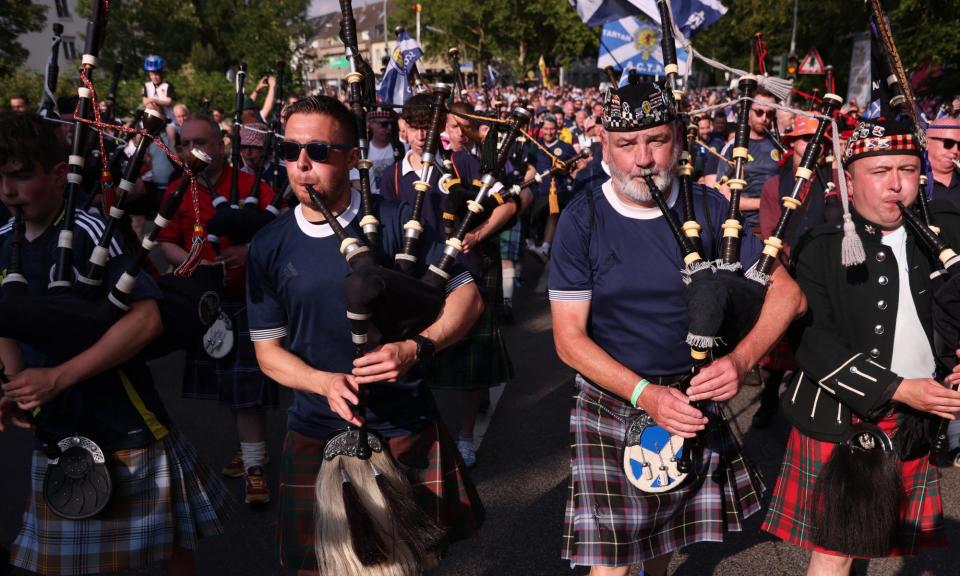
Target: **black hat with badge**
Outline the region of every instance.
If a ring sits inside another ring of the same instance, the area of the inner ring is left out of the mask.
[[[630,83],[618,89],[606,91],[604,98],[602,122],[605,129],[612,132],[627,132],[643,130],[669,123],[678,118],[676,104],[670,91],[655,81],[642,80],[635,83]]]
[[[857,125],[847,143],[843,153],[843,166],[848,166],[857,159],[874,156],[885,155],[913,155],[921,158],[923,151],[923,143],[919,143],[913,124],[907,121],[883,118],[875,120],[864,120]]]

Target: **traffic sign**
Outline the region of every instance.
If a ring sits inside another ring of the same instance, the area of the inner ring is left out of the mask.
[[[797,71],[800,74],[824,74],[825,68],[823,61],[816,48],[812,48],[802,61]]]

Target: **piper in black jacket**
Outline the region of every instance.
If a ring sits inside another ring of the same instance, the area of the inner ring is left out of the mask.
[[[784,460],[763,529],[790,542],[814,551],[807,575],[848,574],[853,556],[817,545],[818,533],[826,522],[816,523],[816,484],[837,445],[851,438],[851,424],[871,422],[893,438],[903,485],[897,523],[897,502],[893,502],[893,530],[888,549],[875,555],[912,555],[922,546],[943,544],[944,530],[936,467],[930,463],[928,445],[913,443],[912,454],[904,449],[906,436],[896,438],[908,414],[915,419],[925,413],[948,417],[960,410],[960,395],[933,379],[937,367],[932,342],[932,301],[930,274],[940,266],[936,258],[905,229],[897,200],[908,206],[917,200],[920,172],[920,151],[908,126],[891,122],[859,125],[843,156],[847,179],[856,212],[845,216],[862,242],[865,260],[847,268],[840,263],[845,234],[842,225],[824,224],[811,231],[796,250],[796,277],[808,301],[808,314],[798,323],[799,343],[795,354],[800,368],[783,399],[783,410],[793,426]],[[948,244],[960,247],[960,212],[945,203],[931,202],[930,209]],[[864,485],[850,497],[876,498],[873,485]],[[869,526],[855,525],[853,519],[841,518],[839,524],[850,522],[849,531],[869,530]],[[948,384],[960,379],[956,372],[945,379]]]

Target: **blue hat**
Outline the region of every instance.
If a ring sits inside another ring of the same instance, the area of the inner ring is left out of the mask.
[[[163,71],[166,66],[165,60],[161,57],[157,55],[148,55],[144,60],[144,70],[149,72],[150,71],[156,72]]]

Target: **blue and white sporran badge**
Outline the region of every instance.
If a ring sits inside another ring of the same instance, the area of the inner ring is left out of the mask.
[[[662,493],[672,490],[684,482],[688,474],[680,472],[677,465],[684,449],[684,438],[670,433],[656,423],[650,415],[643,413],[629,423],[625,437],[623,463],[624,471],[629,482],[644,493]]]

